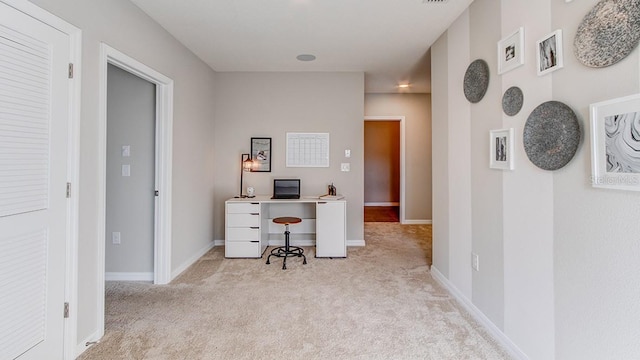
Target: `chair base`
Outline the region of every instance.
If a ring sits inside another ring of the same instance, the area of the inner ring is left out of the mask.
[[[283,263],[282,270],[286,270],[286,261],[288,257],[303,257],[303,265],[307,264],[306,256],[304,255],[304,251],[301,247],[284,245],[286,246],[281,246],[273,248],[271,252],[267,258],[266,264],[270,264],[270,258],[273,256],[283,258]]]

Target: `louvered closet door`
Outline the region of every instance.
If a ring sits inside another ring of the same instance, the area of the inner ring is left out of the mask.
[[[69,38],[64,34],[0,2],[0,359],[62,359],[63,353],[65,274],[67,231],[67,201],[66,197],[69,81],[67,75],[69,52]]]

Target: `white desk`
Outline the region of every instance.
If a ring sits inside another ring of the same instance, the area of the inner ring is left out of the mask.
[[[316,246],[316,257],[346,257],[346,200],[326,200],[315,197],[305,197],[293,200],[276,200],[269,197],[259,195],[253,198],[233,198],[225,201],[225,258],[260,258],[268,246],[284,245],[284,226],[272,223],[273,218],[283,216],[294,216],[302,218],[302,223],[290,225],[291,239],[291,244],[299,246]]]

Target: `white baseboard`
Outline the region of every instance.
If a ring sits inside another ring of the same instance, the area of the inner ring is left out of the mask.
[[[405,220],[401,223],[404,225],[419,225],[428,224],[432,224],[432,220]]]
[[[153,282],[154,278],[153,272],[105,272],[105,281],[149,281]]]
[[[198,251],[197,251],[189,258],[171,272],[171,280],[175,279],[179,275],[199,259],[211,249],[215,246],[216,241],[212,241],[209,243]]]
[[[356,247],[362,247],[366,246],[365,241],[366,240],[347,240],[347,246]]]
[[[77,344],[76,345],[75,354],[74,358],[78,357],[87,350],[87,349],[96,343],[99,342],[100,338],[99,331],[96,331],[81,341]],[[89,343],[94,343],[94,344],[86,345]]]
[[[366,202],[365,201],[364,206],[399,206],[399,202]]]
[[[503,346],[508,353],[518,360],[529,360],[529,357],[510,339],[479,309],[454,286],[436,267],[432,265],[430,272],[433,278],[445,288],[456,300],[460,304],[484,327],[495,340]]]
[[[214,245],[215,247],[220,246],[224,246],[225,244],[225,240],[214,240]]]

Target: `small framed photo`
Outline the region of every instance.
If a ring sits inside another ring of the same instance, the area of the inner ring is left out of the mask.
[[[514,170],[514,131],[513,127],[508,129],[492,130],[490,132],[490,143],[489,152],[490,158],[489,167],[495,169],[510,170]]]
[[[271,154],[272,150],[271,143],[271,138],[259,137],[251,137],[251,158],[253,161],[253,166],[251,170],[253,172],[271,172]]]
[[[514,69],[524,64],[524,28],[521,27],[513,33],[499,41],[497,45],[498,49],[498,73],[501,74]]]
[[[537,41],[537,71],[538,77],[559,69],[563,67],[563,53],[562,30],[559,29],[547,35],[543,38]]]
[[[596,103],[590,105],[591,139],[591,151],[592,177],[591,182],[594,187],[603,188],[640,191],[640,137],[640,94],[628,96]]]

